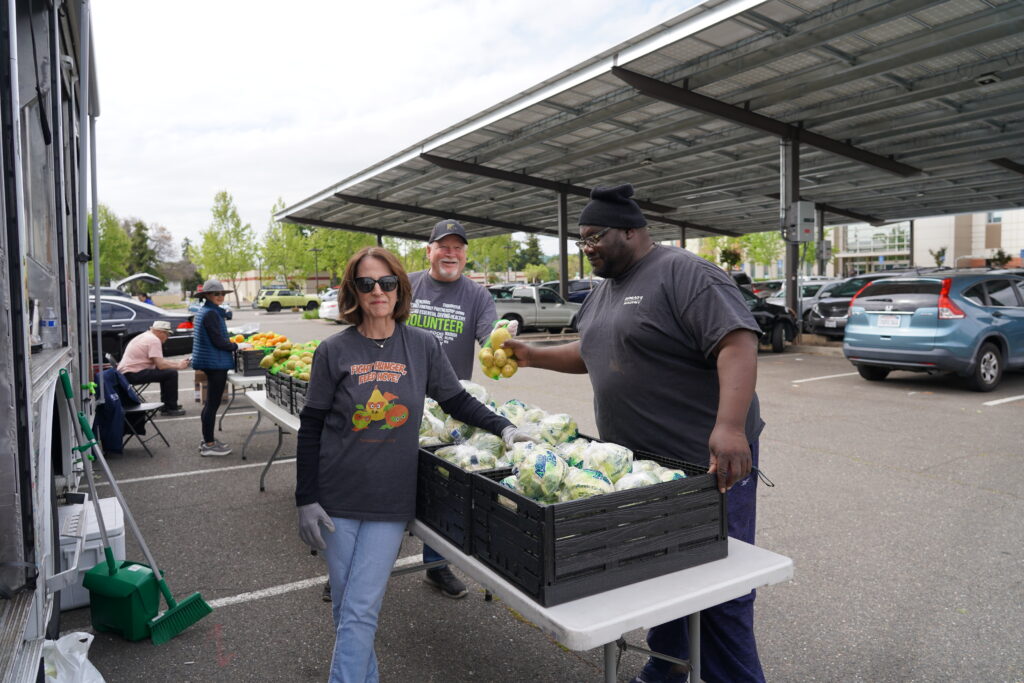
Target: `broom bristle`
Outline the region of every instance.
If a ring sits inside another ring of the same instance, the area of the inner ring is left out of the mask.
[[[212,607],[207,604],[199,593],[195,593],[180,601],[177,605],[154,619],[151,624],[151,640],[154,645],[165,643],[213,611]]]

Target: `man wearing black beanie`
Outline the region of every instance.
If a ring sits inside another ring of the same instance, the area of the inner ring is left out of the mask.
[[[605,278],[586,299],[578,315],[579,342],[553,347],[531,346],[514,340],[508,342],[522,366],[589,374],[594,391],[595,413],[600,439],[642,451],[680,457],[717,473],[719,486],[726,495],[729,535],[753,544],[757,478],[750,473],[758,461],[758,439],[763,427],[755,387],[759,328],[732,279],[719,267],[681,248],[655,244],[629,184],[612,187],[595,187],[579,218],[580,246],[596,274]],[[764,681],[753,632],[753,592],[745,596],[701,612],[702,676],[707,681]],[[651,629],[647,639],[651,650],[685,660],[689,655],[686,617]],[[663,659],[651,658],[632,683],[682,683],[688,673]]]

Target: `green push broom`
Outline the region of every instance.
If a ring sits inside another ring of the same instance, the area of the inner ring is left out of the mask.
[[[159,588],[167,604],[167,610],[150,621],[151,642],[156,645],[165,643],[213,611],[198,592],[180,601],[175,601],[167,584],[139,529],[119,487],[99,447],[86,415],[80,410],[77,414],[80,426],[88,441],[95,459],[99,462],[111,486],[127,520],[158,583]],[[71,387],[66,371],[62,371],[61,378],[66,394],[70,395]]]

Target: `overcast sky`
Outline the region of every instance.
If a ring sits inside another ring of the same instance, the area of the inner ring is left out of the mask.
[[[96,0],[92,5],[101,112],[97,125],[99,199],[118,215],[166,226],[179,242],[209,226],[214,195],[221,190],[231,192],[243,220],[260,233],[268,226],[272,206],[279,197],[291,205],[445,128],[522,91],[697,4],[694,0],[479,0],[360,2],[339,0],[247,1],[209,0],[162,3],[134,0]],[[545,250],[555,252],[553,238]]]

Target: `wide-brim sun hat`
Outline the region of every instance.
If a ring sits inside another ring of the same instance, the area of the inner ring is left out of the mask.
[[[231,293],[235,290],[226,290],[219,280],[211,278],[204,283],[201,291],[196,294],[198,296],[205,296],[211,294],[226,294]]]

